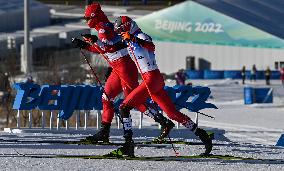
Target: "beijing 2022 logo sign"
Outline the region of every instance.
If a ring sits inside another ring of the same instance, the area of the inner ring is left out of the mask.
[[[40,86],[40,85],[27,82],[28,83],[18,83],[13,86],[17,90],[17,94],[13,105],[13,109],[22,110],[30,110],[34,109],[47,110],[59,110],[59,117],[65,120],[69,119],[72,115],[75,110],[102,110],[102,102],[101,98],[103,93],[102,87],[93,85],[44,85]],[[205,103],[211,93],[209,87],[202,87],[198,86],[194,87],[190,86],[181,86],[167,87],[166,85],[165,90],[167,91],[175,105],[178,110],[185,108],[190,111],[197,112],[202,109],[207,108],[213,108],[217,109],[216,105],[209,103]],[[115,107],[118,108],[120,103],[123,100],[119,99],[115,101]],[[189,101],[189,97],[193,97],[192,99],[193,100]]]

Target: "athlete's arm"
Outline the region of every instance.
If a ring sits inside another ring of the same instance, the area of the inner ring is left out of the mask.
[[[155,46],[152,41],[151,37],[150,37],[147,35],[143,33],[138,33],[140,34],[133,36],[135,35],[133,35],[128,32],[121,32],[121,35],[123,39],[127,41],[131,41],[136,43],[140,45],[141,47],[145,48],[150,51],[155,51]]]
[[[93,44],[88,46],[85,48],[85,49],[91,52],[96,53],[105,53],[97,44]]]
[[[145,48],[150,51],[155,51],[155,46],[153,42],[148,40],[144,40],[137,37],[135,37],[131,40],[134,42],[137,42],[138,44],[144,48]]]

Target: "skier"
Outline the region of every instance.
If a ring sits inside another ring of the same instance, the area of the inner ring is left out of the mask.
[[[111,123],[114,116],[113,100],[119,93],[123,91],[125,97],[136,87],[139,85],[138,80],[138,73],[134,62],[133,62],[128,54],[127,47],[126,45],[122,43],[121,37],[117,35],[114,31],[113,24],[109,21],[107,17],[101,9],[100,5],[98,3],[94,3],[86,7],[85,14],[85,18],[89,27],[96,30],[98,32],[98,36],[88,34],[82,35],[85,41],[75,38],[73,39],[73,43],[78,47],[96,53],[103,53],[107,58],[107,60],[113,69],[108,78],[105,84],[105,93],[102,97],[103,109],[101,129],[95,135],[85,138],[88,140],[96,142],[101,141],[105,142],[109,142],[109,135]],[[162,126],[161,133],[158,139],[162,139],[168,135],[170,131],[174,126],[174,123],[165,117],[155,109],[143,104],[136,108],[141,112],[152,118]],[[131,71],[129,73],[128,67]]]
[[[169,118],[176,121],[180,123],[193,132],[199,137],[204,144],[206,149],[204,155],[209,155],[212,149],[212,141],[209,136],[204,129],[198,128],[196,124],[187,116],[180,112],[176,110],[175,106],[167,93],[164,89],[165,83],[156,63],[154,51],[155,51],[155,46],[152,41],[150,36],[142,32],[136,23],[130,18],[126,16],[121,16],[116,19],[114,27],[116,32],[122,36],[122,39],[128,42],[128,51],[131,57],[134,61],[144,81],[128,95],[123,102],[120,107],[121,114],[123,118],[124,122],[124,126],[126,127],[124,134],[126,141],[132,140],[132,135],[130,114],[130,110],[138,106],[144,102],[147,98],[151,97],[160,107],[167,114]],[[134,145],[124,146],[118,149],[124,154],[130,156],[134,156]],[[132,72],[131,68],[127,68],[129,72]]]

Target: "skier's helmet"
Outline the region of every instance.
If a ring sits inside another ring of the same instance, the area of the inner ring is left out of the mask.
[[[114,24],[114,28],[115,32],[119,33],[123,32],[127,32],[127,31],[131,33],[131,34],[138,30],[139,30],[139,28],[136,23],[136,22],[132,20],[132,19],[127,16],[121,16],[117,18]]]
[[[109,22],[108,18],[107,17],[101,9],[101,7],[99,3],[94,3],[92,4],[87,6],[87,8],[86,8],[84,17],[88,24],[90,28],[95,28],[97,24],[101,22],[105,23]]]

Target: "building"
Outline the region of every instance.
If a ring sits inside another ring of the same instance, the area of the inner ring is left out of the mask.
[[[1,0],[0,3],[0,32],[11,32],[17,30],[23,30],[24,28],[24,1],[22,0]],[[32,28],[46,26],[50,24],[50,15],[48,6],[39,2],[32,0],[30,0],[30,27]]]

